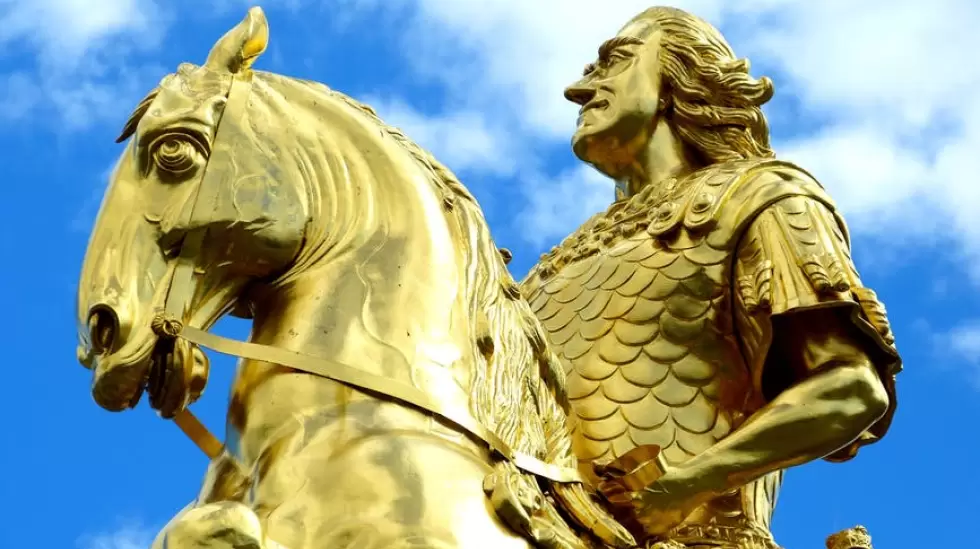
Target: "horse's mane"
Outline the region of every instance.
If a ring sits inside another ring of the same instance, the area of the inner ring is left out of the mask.
[[[477,362],[472,377],[470,408],[476,418],[514,449],[565,467],[576,467],[576,460],[571,449],[571,435],[566,420],[568,408],[564,373],[558,358],[548,346],[546,333],[520,292],[491,236],[489,226],[475,198],[451,171],[400,130],[385,123],[371,107],[317,82],[257,71],[255,75],[272,88],[298,86],[326,101],[337,101],[365,117],[391,138],[413,158],[443,201],[443,210],[451,227],[456,226],[467,264],[462,270],[465,277],[463,290],[475,336],[472,345]],[[550,490],[575,521],[588,528],[611,519],[602,511],[582,503],[588,500],[581,485],[554,484]],[[120,141],[130,136],[158,93],[153,89],[126,122]],[[538,486],[530,477],[530,486]]]
[[[366,115],[401,146],[415,159],[429,177],[430,182],[447,200],[443,211],[462,228],[467,262],[464,289],[471,319],[476,319],[475,355],[481,362],[474,371],[471,410],[479,420],[515,449],[555,460],[563,460],[571,455],[567,445],[561,443],[541,420],[550,413],[558,412],[564,417],[567,403],[563,371],[559,362],[546,343],[546,333],[522,296],[491,236],[488,224],[475,198],[449,169],[400,130],[385,123],[372,107],[319,83],[306,82],[323,90],[327,95]],[[567,431],[563,428],[558,439],[569,439]],[[549,403],[559,408],[555,410],[541,409]],[[550,397],[540,394],[543,389],[551,393]]]
[[[470,390],[470,409],[476,418],[512,448],[563,467],[576,467],[577,461],[571,449],[571,433],[567,422],[568,404],[564,374],[559,359],[550,348],[545,330],[522,295],[492,238],[488,224],[475,198],[449,169],[398,129],[385,123],[371,107],[317,82],[286,78],[287,82],[306,86],[362,114],[399,145],[417,162],[436,192],[443,198],[443,211],[451,225],[457,225],[466,263],[463,290],[475,335],[473,339],[475,363]],[[547,524],[550,535],[573,539],[577,536],[567,523],[569,519],[605,541],[621,544],[630,536],[610,515],[593,501],[582,484],[547,483],[552,498],[535,498],[541,505],[523,509],[539,523]],[[540,493],[541,486],[532,475],[524,473],[522,483],[525,489]],[[502,463],[504,469],[519,474],[512,464]],[[519,529],[530,529],[531,525],[510,524]]]

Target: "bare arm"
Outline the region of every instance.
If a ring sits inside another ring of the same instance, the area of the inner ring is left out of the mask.
[[[890,402],[887,393],[858,334],[841,317],[844,312],[832,309],[817,309],[784,317],[774,328],[774,341],[779,342],[771,351],[767,368],[798,371],[802,380],[785,389],[748,419],[740,428],[708,450],[673,469],[658,489],[671,489],[671,484],[687,484],[683,489],[705,492],[706,498],[745,484],[771,472],[822,458],[850,444],[886,413]]]
[[[734,272],[733,313],[746,364],[753,379],[751,416],[724,439],[688,460],[640,482],[645,487],[629,496],[634,514],[649,534],[663,533],[703,503],[772,472],[822,458],[838,460],[851,458],[860,446],[884,435],[894,408],[894,374],[900,366],[881,303],[862,283],[850,259],[849,245],[833,213],[821,204],[801,196],[774,203],[756,218],[739,244]],[[622,483],[611,482],[599,488],[613,502]]]

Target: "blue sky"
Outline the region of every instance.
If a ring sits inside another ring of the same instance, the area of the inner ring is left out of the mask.
[[[980,9],[970,0],[827,2],[746,0],[726,9],[722,0],[674,2],[719,24],[739,54],[751,57],[754,72],[774,78],[778,97],[767,107],[779,156],[806,165],[837,197],[854,229],[857,266],[887,304],[907,368],[899,380],[900,407],[888,438],[845,465],[810,464],[789,473],[775,521],[776,538],[790,549],[822,548],[824,535],[859,522],[869,527],[880,549],[962,546],[961,531],[968,531],[980,485],[970,464],[979,448],[975,418],[980,416],[980,225],[972,220],[980,202],[975,158],[980,147],[980,70],[971,36],[980,23]],[[90,374],[75,362],[74,293],[80,262],[111,164],[122,149],[112,142],[134,103],[180,61],[202,62],[214,40],[243,16],[248,3],[133,0],[0,0],[0,146],[4,150],[3,310],[0,327],[8,360],[0,411],[6,419],[0,463],[0,547],[127,549],[146,546],[153,532],[196,495],[207,461],[174,426],[155,417],[147,406],[115,415],[97,408],[89,394]],[[538,256],[611,198],[612,184],[577,164],[567,145],[576,110],[561,99],[561,87],[579,74],[598,44],[647,3],[579,0],[330,0],[266,1],[272,44],[256,67],[320,81],[375,105],[383,116],[429,148],[459,174],[483,203],[498,243],[514,251],[514,275],[522,276]],[[233,363],[218,357],[206,395],[195,410],[220,431]],[[242,321],[224,321],[218,331],[241,338],[248,328]]]

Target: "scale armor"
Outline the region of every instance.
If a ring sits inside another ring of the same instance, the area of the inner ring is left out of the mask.
[[[873,292],[863,286],[852,262],[846,225],[820,184],[801,169],[787,162],[757,159],[726,162],[649,187],[592,218],[540,260],[522,284],[522,291],[545,328],[566,372],[575,450],[584,477],[595,483],[594,465],[606,463],[641,445],[659,445],[669,466],[702,452],[725,437],[774,396],[763,373],[772,334],[772,317],[815,307],[840,306],[852,309],[850,317],[873,343],[875,363],[891,399],[890,411],[858,441],[827,459],[849,460],[861,445],[875,441],[886,432],[895,408],[894,377],[901,367],[884,308]],[[783,473],[777,471],[700,507],[668,537],[689,544],[709,542],[742,548],[773,549],[769,525]]]

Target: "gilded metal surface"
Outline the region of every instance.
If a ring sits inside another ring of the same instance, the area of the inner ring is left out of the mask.
[[[829,536],[826,542],[827,549],[873,549],[871,537],[866,529],[862,526],[856,526]]]
[[[544,332],[505,266],[509,253],[495,248],[479,206],[454,175],[400,132],[380,121],[370,108],[318,84],[251,69],[266,47],[270,31],[261,9],[253,8],[245,19],[217,42],[203,66],[181,65],[138,105],[119,138],[128,143],[114,172],[89,245],[78,289],[79,360],[94,372],[92,393],[99,405],[115,412],[135,406],[144,392],[163,418],[171,418],[213,459],[198,498],[163,530],[153,547],[266,548],[528,547],[584,548],[603,543],[628,548],[636,542],[587,492],[578,478],[564,408],[563,375]],[[202,345],[242,357],[232,391],[225,443],[216,440],[187,409],[203,392],[210,369]],[[250,342],[229,341],[206,332],[226,312],[253,319]]]
[[[599,49],[599,57],[566,92],[566,98],[582,106],[572,145],[577,156],[616,181],[616,199],[609,209],[593,217],[543,258],[521,287],[565,367],[572,414],[574,449],[584,475],[639,540],[656,547],[776,548],[769,527],[783,469],[818,459],[845,460],[884,435],[895,409],[894,377],[902,367],[882,304],[860,280],[851,258],[847,228],[830,197],[804,169],[774,159],[762,106],[774,93],[770,80],[753,78],[716,29],[688,13],[670,8],[652,8],[637,16]]]
[[[783,469],[817,459],[846,460],[885,434],[896,405],[894,379],[901,366],[884,308],[853,268],[846,225],[822,187],[800,167],[774,159],[761,106],[773,95],[770,81],[752,78],[715,29],[685,12],[660,7],[645,11],[600,48],[599,58],[565,94],[583,107],[572,147],[577,155],[616,181],[616,201],[543,258],[519,287],[506,269],[511,253],[495,246],[476,201],[448,169],[361,103],[321,85],[251,69],[270,39],[263,11],[257,8],[216,43],[203,66],[181,65],[138,105],[119,138],[128,142],[112,177],[83,265],[78,294],[79,360],[93,371],[92,394],[99,405],[114,412],[134,407],[144,393],[161,416],[172,419],[212,459],[200,495],[158,535],[154,548],[358,549],[412,547],[618,547],[776,549],[769,525]],[[241,358],[231,394],[225,442],[215,438],[187,409],[205,390],[210,368],[204,347]],[[233,341],[206,332],[225,313],[253,319],[249,342]],[[827,539],[852,541],[855,530]]]

